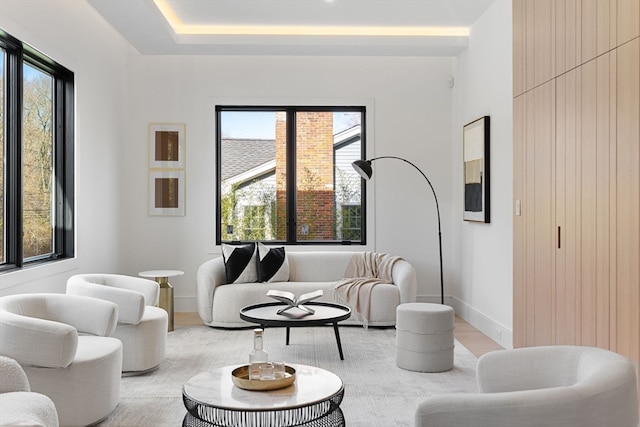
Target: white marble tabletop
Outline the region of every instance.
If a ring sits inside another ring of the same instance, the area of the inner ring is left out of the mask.
[[[218,408],[234,410],[249,410],[264,409],[279,410],[306,406],[326,400],[340,391],[342,387],[342,381],[337,375],[321,368],[297,364],[287,364],[296,370],[296,378],[293,384],[285,388],[267,391],[252,391],[239,388],[233,384],[231,372],[240,365],[224,367],[201,373],[190,379],[183,387],[183,392],[193,400]]]
[[[161,277],[165,278],[177,276],[185,274],[184,272],[179,270],[151,270],[147,271],[143,271],[138,274],[142,277],[155,278]]]

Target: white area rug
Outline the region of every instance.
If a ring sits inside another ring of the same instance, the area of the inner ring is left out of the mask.
[[[378,427],[413,426],[415,410],[418,403],[427,396],[448,393],[477,392],[475,377],[476,357],[456,340],[454,370],[442,373],[417,373],[398,368],[395,363],[395,329],[381,329],[347,326],[339,328],[345,360],[340,360],[332,327],[300,328],[291,329],[290,346],[285,346],[285,328],[274,328],[265,330],[264,345],[271,359],[316,366],[329,370],[341,377],[345,386],[344,400],[341,405],[347,426]],[[181,327],[169,333],[167,355],[159,369],[146,375],[122,378],[120,401],[115,411],[98,426],[141,427],[180,426],[186,412],[182,402],[182,385],[198,373],[221,366],[246,364],[253,342],[253,330],[222,330],[203,326]]]

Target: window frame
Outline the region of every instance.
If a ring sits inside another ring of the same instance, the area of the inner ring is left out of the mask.
[[[295,112],[359,112],[361,116],[360,150],[362,159],[366,159],[366,150],[367,146],[366,133],[367,105],[348,106],[340,105],[327,106],[313,105],[239,105],[221,104],[215,106],[216,169],[215,242],[217,246],[226,243],[237,244],[251,242],[243,240],[222,240],[221,220],[222,188],[222,142],[221,117],[222,112],[235,111],[257,111],[284,112],[288,115],[286,120],[287,134],[287,170],[286,177],[287,199],[286,204],[287,224],[286,239],[263,241],[268,245],[367,245],[367,197],[366,182],[361,179],[361,237],[360,241],[344,240],[298,240],[296,236],[296,178],[296,150],[295,143],[296,127]]]
[[[5,164],[4,201],[4,261],[0,261],[0,273],[35,265],[71,258],[75,257],[74,184],[74,128],[75,124],[74,107],[75,86],[74,81],[74,73],[34,48],[22,42],[0,29],[0,46],[5,52],[4,106],[4,119],[1,130],[4,134],[4,159]],[[22,167],[23,67],[24,63],[50,75],[53,81],[52,90],[52,102],[53,168],[52,173],[55,178],[52,212],[53,231],[52,236],[52,249],[50,253],[24,259],[23,251],[23,198]]]

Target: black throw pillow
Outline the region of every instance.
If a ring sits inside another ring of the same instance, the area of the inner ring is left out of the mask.
[[[253,283],[258,281],[257,266],[257,247],[255,243],[251,243],[243,245],[232,245],[222,243],[222,253],[225,266],[226,280],[227,284],[236,283]]]
[[[258,269],[259,278],[260,282],[277,282],[288,281],[290,273],[288,261],[284,247],[269,247],[261,243],[258,243],[258,256],[259,260]]]

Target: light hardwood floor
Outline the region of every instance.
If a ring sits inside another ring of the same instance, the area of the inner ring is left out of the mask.
[[[504,348],[483,334],[460,317],[456,315],[454,337],[475,355],[479,357],[483,354],[492,351]],[[202,325],[202,322],[197,313],[187,312],[176,312],[174,318],[174,324],[175,328]]]

